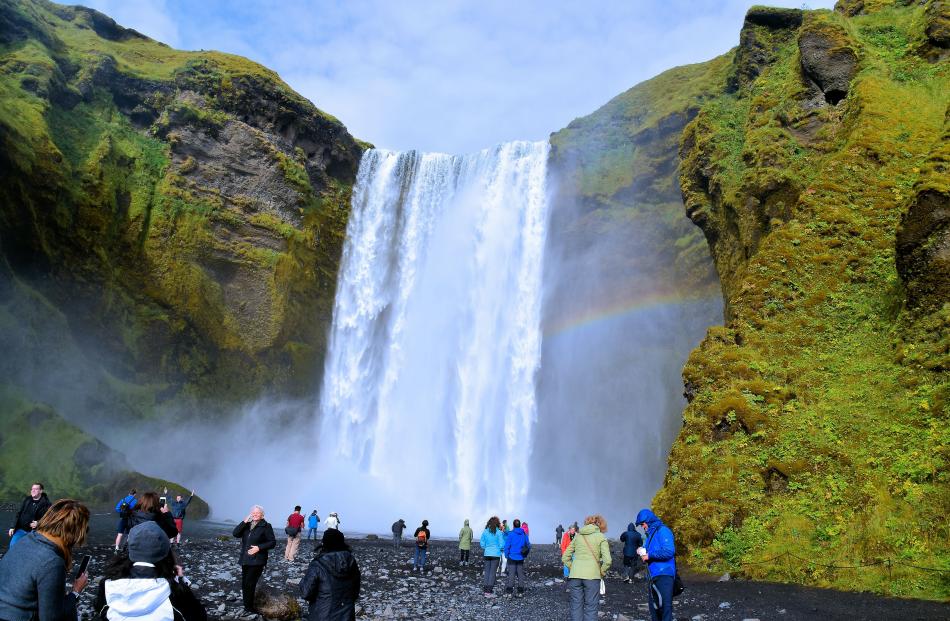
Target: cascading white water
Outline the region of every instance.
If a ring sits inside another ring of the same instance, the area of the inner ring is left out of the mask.
[[[545,187],[548,143],[513,142],[466,156],[371,150],[363,155],[355,187],[336,298],[321,400],[320,452],[356,464],[407,504],[450,502],[456,514],[478,511],[510,512],[521,508],[528,486],[532,428],[537,412],[535,381],[541,354],[541,288],[548,206]]]

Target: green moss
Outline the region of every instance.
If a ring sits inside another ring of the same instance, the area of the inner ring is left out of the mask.
[[[904,207],[924,183],[928,162],[938,161],[950,76],[946,63],[931,65],[916,55],[922,7],[890,5],[851,19],[825,12],[807,13],[803,28],[821,28],[840,36],[862,61],[847,99],[836,107],[809,108],[795,47],[787,45],[745,90],[708,102],[683,134],[683,186],[686,204],[709,237],[728,304],[728,326],[711,329],[683,371],[695,394],[684,415],[685,425],[671,452],[669,474],[654,502],[700,565],[753,577],[936,599],[948,598],[948,585],[935,574],[906,566],[947,567],[950,560],[945,516],[950,510],[950,430],[946,397],[950,384],[945,364],[948,330],[943,316],[935,312],[920,320],[904,307],[904,293],[895,268],[895,235]],[[858,571],[834,571],[808,561],[762,562],[787,553],[836,565],[873,564]]]

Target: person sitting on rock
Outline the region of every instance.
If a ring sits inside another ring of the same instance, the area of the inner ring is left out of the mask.
[[[339,530],[328,528],[324,533],[323,539],[300,584],[300,594],[309,604],[308,621],[350,621],[356,619],[356,603],[360,593],[361,577],[357,561],[345,541],[345,537]]]

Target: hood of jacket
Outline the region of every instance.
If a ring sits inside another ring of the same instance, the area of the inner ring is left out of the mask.
[[[467,519],[464,520],[464,525],[465,527],[469,527],[469,520]]]
[[[129,619],[135,619],[141,621],[162,620],[173,619],[174,613],[170,599],[170,586],[167,580],[160,578],[148,578],[144,579],[128,578],[129,579],[107,580],[105,584],[105,591],[106,601],[109,607],[108,614],[109,621],[121,621]]]
[[[627,529],[628,532],[635,531],[636,531],[636,525],[632,522],[628,524]]]
[[[345,578],[351,575],[353,569],[356,565],[355,559],[350,551],[335,551],[319,554],[317,559],[326,569],[331,576],[337,578]]]
[[[650,531],[656,531],[663,523],[650,509],[643,509],[638,513],[636,521],[637,524],[647,523]]]
[[[587,524],[579,529],[578,533],[582,535],[589,535],[600,532],[599,527],[594,524]]]

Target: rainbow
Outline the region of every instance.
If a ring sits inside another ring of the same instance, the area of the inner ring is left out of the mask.
[[[555,338],[569,332],[659,308],[712,302],[720,299],[718,295],[689,295],[682,292],[652,292],[645,295],[637,295],[627,298],[614,299],[582,309],[576,314],[558,317],[546,322],[543,328],[543,338]]]

